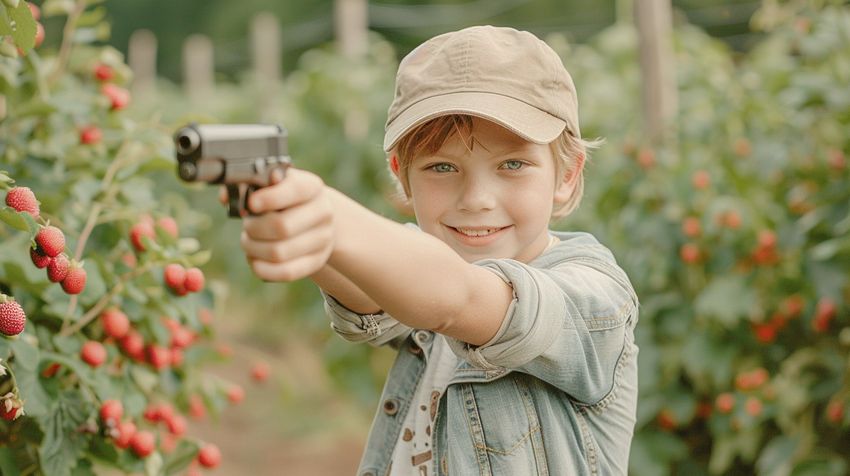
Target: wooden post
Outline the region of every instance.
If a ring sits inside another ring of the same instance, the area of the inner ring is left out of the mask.
[[[277,18],[269,12],[261,12],[253,17],[251,31],[252,53],[253,68],[256,76],[262,81],[275,84],[281,79],[281,30]]]
[[[360,56],[366,53],[368,46],[368,0],[335,0],[334,14],[335,34],[337,49],[343,56],[351,58]]]
[[[128,63],[130,68],[133,72],[133,78],[131,86],[134,96],[142,96],[151,94],[155,92],[157,46],[157,39],[151,31],[144,29],[134,31],[130,37],[128,47]]]
[[[639,52],[642,81],[642,90],[644,125],[647,136],[656,144],[673,135],[671,129],[677,110],[677,85],[675,77],[674,60],[672,44],[672,13],[671,0],[634,0],[634,14],[639,40]]]
[[[254,79],[260,92],[258,108],[260,120],[267,121],[274,115],[275,99],[278,93],[281,76],[281,30],[277,18],[269,12],[261,12],[253,17],[251,29],[251,50],[254,75]]]
[[[210,39],[202,35],[196,34],[188,37],[183,46],[183,70],[184,88],[192,101],[198,101],[211,94],[214,86],[214,70],[213,47]]]

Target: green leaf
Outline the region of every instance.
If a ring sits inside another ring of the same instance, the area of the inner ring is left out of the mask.
[[[22,231],[29,231],[29,228],[25,219],[22,215],[25,213],[20,213],[11,207],[5,206],[0,209],[0,219],[10,226]]]
[[[163,473],[168,476],[182,472],[182,470],[186,469],[195,458],[198,452],[198,445],[185,439],[181,439],[172,453],[169,454],[165,461]]]
[[[19,476],[20,472],[15,462],[14,456],[10,447],[0,447],[0,475],[9,476]]]
[[[741,318],[746,316],[756,303],[756,296],[754,291],[742,276],[719,276],[713,279],[710,283],[698,296],[695,303],[695,307],[698,314],[714,317],[727,328],[733,328]]]
[[[44,439],[39,450],[39,455],[42,469],[45,474],[60,476],[70,476],[71,472],[76,466],[78,460],[88,445],[88,439],[78,429],[88,418],[87,406],[77,391],[68,391],[59,395],[52,405],[48,414],[40,421],[44,434]]]
[[[26,2],[22,1],[15,9],[7,9],[9,16],[7,26],[11,29],[11,34],[17,46],[26,53],[34,47],[35,43],[36,27],[36,23]]]
[[[24,407],[27,414],[36,417],[43,415],[47,410],[49,403],[49,396],[40,383],[38,379],[39,349],[28,342],[28,338],[24,337],[12,341],[11,345],[15,358],[13,365],[17,383],[24,403]]]
[[[756,463],[756,467],[759,475],[768,476],[787,476],[791,473],[793,458],[798,446],[800,442],[799,438],[784,436],[778,436],[768,443],[762,451]]]

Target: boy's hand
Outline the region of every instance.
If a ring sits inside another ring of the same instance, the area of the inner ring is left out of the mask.
[[[324,267],[334,247],[334,224],[332,207],[323,181],[317,175],[290,166],[283,180],[278,173],[272,180],[272,185],[253,192],[249,199],[248,208],[257,215],[244,217],[241,244],[254,273],[266,281],[292,281],[312,275]]]

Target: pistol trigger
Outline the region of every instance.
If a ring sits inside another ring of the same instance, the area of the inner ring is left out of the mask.
[[[237,218],[242,216],[242,202],[240,199],[240,192],[238,184],[227,184],[226,187],[228,195],[228,215],[231,217],[237,217]]]

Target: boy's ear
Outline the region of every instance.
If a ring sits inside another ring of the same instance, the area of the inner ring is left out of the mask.
[[[554,202],[560,204],[566,203],[572,196],[575,191],[577,180],[582,172],[585,160],[585,155],[582,153],[576,157],[576,162],[575,167],[571,170],[565,170],[562,174],[560,182],[556,186],[554,197]]]

